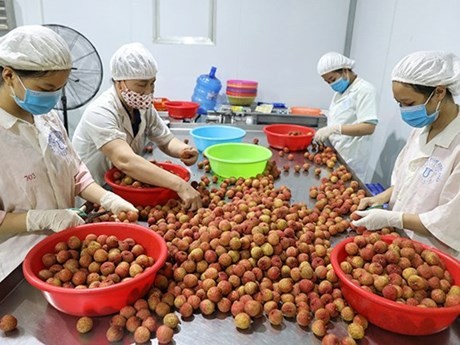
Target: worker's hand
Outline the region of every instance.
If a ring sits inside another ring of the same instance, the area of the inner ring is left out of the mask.
[[[177,190],[178,195],[182,201],[182,205],[184,209],[192,211],[194,211],[200,208],[201,208],[202,204],[201,196],[198,191],[194,189],[191,185],[184,181],[185,182],[180,185],[178,192]]]
[[[378,205],[382,205],[385,203],[376,196],[372,196],[374,197],[366,197],[361,199],[358,206],[358,210],[364,210],[370,207]]]
[[[322,144],[323,143],[333,134],[341,134],[341,125],[332,125],[330,126],[324,127],[317,130],[314,137],[314,141],[315,141]]]
[[[115,214],[118,214],[123,211],[129,211],[138,212],[138,209],[136,208],[130,203],[119,196],[109,191],[107,191],[103,196],[100,201],[100,205],[106,210],[110,211]]]
[[[362,226],[370,230],[377,230],[381,229],[385,227],[392,227],[401,229],[403,226],[403,212],[395,211],[391,211],[379,209],[371,209],[373,210],[361,211],[355,211],[355,214],[363,218],[351,222],[352,225],[357,226]]]
[[[188,166],[190,166],[194,164],[197,160],[199,155],[198,151],[194,148],[193,147],[189,147],[184,149],[183,149],[180,155],[180,158],[182,162]]]
[[[27,231],[48,230],[52,230],[56,232],[71,227],[77,226],[85,223],[83,219],[78,215],[78,211],[73,210],[69,209],[54,209],[50,210],[30,210],[27,212],[26,221]]]

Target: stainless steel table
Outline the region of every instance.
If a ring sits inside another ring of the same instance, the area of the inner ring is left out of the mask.
[[[23,278],[19,267],[13,274],[0,284],[0,315],[12,312],[19,320],[19,329],[8,336],[0,335],[0,344],[10,345],[25,344],[69,345],[74,344],[107,344],[105,333],[108,327],[110,316],[95,318],[95,327],[89,335],[79,335],[75,329],[76,317],[63,314],[47,304],[40,291],[32,287]],[[249,344],[321,344],[321,340],[315,337],[310,330],[301,328],[294,321],[285,321],[283,326],[279,328],[272,327],[265,318],[256,319],[250,330],[240,332],[234,327],[232,317],[217,313],[211,317],[204,317],[200,314],[195,314],[192,321],[181,322],[179,331],[173,336],[176,345],[204,344]],[[435,335],[420,337],[405,336],[392,333],[371,325],[366,332],[366,338],[359,344],[399,345],[435,345],[460,344],[460,322],[458,318],[456,322],[449,328]],[[295,174],[292,169],[289,173],[282,173],[276,185],[285,184],[291,188],[293,201],[310,203],[308,196],[309,187],[320,183],[318,178],[314,176],[312,168],[310,173]],[[248,133],[244,141],[251,142],[256,137],[260,140],[259,144],[266,145],[265,137],[260,126],[242,126]],[[191,138],[188,133],[190,128],[197,124],[188,124],[172,123],[172,130],[179,139]],[[346,335],[346,324],[341,321],[333,321],[329,331],[340,336]],[[192,179],[198,179],[204,173],[195,166],[191,168],[193,175]],[[158,150],[154,150],[154,157],[158,160],[168,159]],[[282,165],[287,161],[279,157],[276,149],[272,157]],[[295,160],[291,165],[304,162],[302,154],[295,154]],[[125,335],[122,345],[133,343],[132,335]],[[156,340],[152,339],[152,344],[157,344]]]

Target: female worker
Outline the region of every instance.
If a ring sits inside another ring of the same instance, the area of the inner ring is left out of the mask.
[[[72,63],[69,49],[63,39],[51,30],[40,26],[24,26],[16,28],[0,38],[0,156],[2,160],[0,174],[0,281],[12,271],[23,259],[28,249],[42,238],[35,230],[50,230],[57,231],[84,223],[77,213],[67,209],[74,207],[75,196],[79,196],[91,202],[100,204],[105,208],[117,213],[121,211],[137,211],[134,206],[96,184],[90,174],[73,149],[57,114],[51,111],[58,101],[62,90],[68,79]]]
[[[390,210],[370,210],[356,212],[363,218],[353,223],[358,226],[364,226],[371,231],[389,226],[405,229],[407,234],[414,239],[437,247],[458,257],[460,250],[460,238],[458,226],[458,213],[460,208],[460,126],[459,107],[452,97],[460,94],[460,58],[450,53],[432,52],[416,52],[405,57],[394,68],[392,74],[392,89],[395,100],[399,103],[402,118],[406,123],[414,128],[396,161],[392,177],[392,186],[381,194],[361,200],[359,207],[361,210],[373,205],[389,202]]]
[[[331,102],[327,116],[327,126],[320,129],[316,132],[314,140],[321,143],[329,139],[334,147],[355,173],[363,182],[368,182],[371,178],[368,166],[371,150],[371,135],[374,131],[378,121],[377,115],[376,94],[375,88],[368,82],[358,77],[353,71],[354,61],[336,52],[331,52],[322,56],[319,61],[317,67],[318,72],[324,80],[335,92]]]
[[[193,210],[201,207],[201,199],[199,193],[181,178],[162,169],[140,156],[144,147],[146,137],[156,143],[162,151],[173,157],[180,158],[185,164],[190,165],[194,164],[199,156],[197,150],[178,140],[160,118],[153,106],[153,94],[157,71],[157,64],[151,53],[140,43],[125,44],[115,52],[111,59],[111,72],[114,85],[93,102],[86,109],[76,129],[73,139],[73,143],[77,152],[88,167],[94,177],[99,183],[103,183],[104,173],[111,168],[112,164],[126,174],[142,182],[162,187],[166,187],[176,191],[184,203],[184,207]]]

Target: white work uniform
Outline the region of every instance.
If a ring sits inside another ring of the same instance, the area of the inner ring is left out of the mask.
[[[76,153],[72,148],[70,141],[62,124],[56,113],[52,112],[46,115],[34,116],[34,125],[13,116],[0,108],[0,157],[2,157],[2,166],[0,170],[0,223],[7,212],[17,213],[26,212],[31,209],[64,209],[74,207],[76,184],[75,178],[81,170],[81,161]],[[14,236],[0,235],[0,282],[21,263],[30,248],[45,236],[43,232],[29,232]],[[86,185],[93,183],[92,178]]]
[[[117,94],[114,86],[112,86],[87,107],[75,131],[72,142],[75,149],[87,166],[96,182],[104,184],[104,173],[111,168],[112,164],[100,149],[106,144],[114,140],[119,139],[126,141],[136,154],[141,154],[145,144],[146,137],[159,146],[166,145],[174,137],[169,129],[159,116],[153,106],[144,110],[140,110],[140,121],[138,133],[134,136],[130,117],[120,100]]]
[[[343,94],[339,93],[335,93],[331,102],[327,116],[328,122],[327,126],[364,123],[377,124],[378,120],[377,115],[377,98],[375,89],[369,82],[357,77],[351,85],[347,88]],[[371,172],[369,166],[369,159],[372,147],[372,135],[360,136],[352,136],[332,134],[329,139],[334,147],[359,178],[364,182],[369,182]]]
[[[460,117],[456,117],[446,128],[427,143],[427,139],[430,126],[413,130],[410,135],[404,147],[397,158],[392,176],[393,191],[390,201],[390,207],[395,211],[418,214],[423,224],[429,231],[431,235],[423,236],[406,229],[406,232],[412,239],[434,246],[455,256],[459,257],[460,249],[460,229],[458,223],[460,208]]]

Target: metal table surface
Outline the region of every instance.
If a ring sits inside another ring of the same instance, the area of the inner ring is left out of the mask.
[[[13,314],[18,318],[19,328],[8,336],[0,334],[0,344],[10,345],[27,344],[67,345],[78,344],[107,344],[105,333],[109,324],[110,316],[94,318],[95,324],[91,333],[80,336],[75,329],[76,317],[67,315],[58,311],[48,304],[40,291],[31,286],[23,278],[20,267],[0,284],[0,299],[6,295],[0,303],[0,315],[7,313]],[[303,329],[294,322],[286,320],[280,328],[272,327],[264,317],[257,319],[248,331],[240,331],[234,328],[232,316],[217,313],[210,317],[204,317],[200,314],[194,314],[192,321],[182,321],[174,337],[174,344],[180,345],[199,344],[220,344],[224,345],[237,344],[295,344],[316,345],[321,344],[321,340],[313,335],[309,328]],[[372,325],[366,330],[366,337],[358,344],[433,345],[460,344],[460,320],[458,319],[447,329],[434,335],[420,337],[399,335]],[[310,186],[320,184],[319,179],[311,173],[295,174],[292,170],[288,173],[282,173],[276,185],[286,184],[292,191],[292,201],[309,203],[308,192]],[[257,136],[260,145],[267,145],[261,126],[242,126],[248,131],[244,142],[251,142]],[[190,138],[189,129],[197,124],[172,124],[172,130],[179,139]],[[332,321],[328,332],[341,336],[346,336],[346,324],[342,321]],[[193,175],[191,179],[198,179],[204,173],[193,166],[191,170]],[[158,160],[171,159],[155,149],[154,158]],[[133,340],[132,335],[126,335],[120,344],[132,344]],[[304,162],[302,155],[297,153],[291,165]],[[273,157],[281,165],[288,161],[278,156],[276,149]],[[152,338],[151,343],[156,344],[156,339]],[[336,236],[335,242],[339,240]]]

